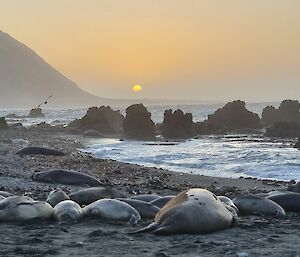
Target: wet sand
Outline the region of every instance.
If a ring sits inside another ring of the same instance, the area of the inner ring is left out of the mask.
[[[234,228],[206,235],[191,235],[157,236],[146,234],[133,235],[128,233],[149,224],[151,220],[141,222],[135,229],[127,225],[109,224],[94,220],[85,220],[75,224],[60,224],[53,222],[34,222],[27,224],[17,224],[5,223],[1,224],[0,256],[125,256],[290,256],[300,256],[299,236],[300,222],[300,215],[295,213],[288,213],[287,217],[283,219],[257,217],[253,216],[241,217],[238,224]],[[259,180],[246,178],[236,179],[229,179],[176,173],[165,170],[124,163],[112,160],[95,159],[92,155],[83,153],[78,150],[84,148],[85,140],[77,143],[74,138],[61,131],[56,132],[40,129],[22,130],[18,129],[0,131],[0,189],[15,194],[30,194],[34,199],[45,200],[50,190],[59,186],[66,191],[70,192],[82,187],[64,185],[39,183],[30,179],[35,170],[45,170],[55,168],[73,169],[84,172],[96,177],[106,185],[116,188],[128,196],[140,193],[157,193],[163,195],[176,194],[181,191],[193,187],[201,187],[206,188],[217,194],[232,197],[244,194],[284,189],[287,183],[282,181]],[[20,157],[15,154],[22,146],[11,143],[11,139],[22,138],[29,141],[29,145],[50,147],[64,151],[68,155],[55,157],[43,156],[26,156]]]

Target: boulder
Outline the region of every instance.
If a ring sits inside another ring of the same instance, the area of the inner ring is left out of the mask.
[[[258,115],[254,113],[247,110],[245,106],[245,102],[239,100],[230,102],[223,107],[214,112],[214,114],[208,115],[208,118],[204,122],[200,122],[196,124],[196,129],[198,134],[222,133],[231,132],[235,130],[246,129],[260,129],[261,127],[260,119]]]
[[[271,137],[291,138],[293,138],[300,137],[300,124],[296,122],[276,122],[278,123],[274,123],[271,127],[267,128],[266,132],[266,136]]]
[[[102,106],[100,107],[90,107],[85,115],[81,119],[77,119],[71,122],[67,127],[72,128],[78,129],[82,131],[86,131],[93,130],[93,131],[105,134],[111,134],[120,133],[122,130],[122,123],[124,118],[119,111],[114,111],[109,107]]]
[[[7,129],[8,127],[7,123],[4,117],[0,117],[0,129]]]
[[[188,113],[184,114],[182,110],[178,109],[173,114],[172,110],[166,110],[164,114],[164,118],[162,126],[162,133],[165,138],[171,138],[175,139],[180,138],[189,138],[194,137],[196,133],[195,130],[192,113]]]
[[[150,140],[155,138],[155,125],[153,121],[151,119],[151,114],[143,104],[136,104],[129,106],[126,110],[126,116],[123,122],[123,130],[126,137],[128,138],[144,140]]]
[[[34,108],[32,109],[31,109],[29,114],[28,117],[32,118],[45,117],[45,115],[43,113],[41,108]]]
[[[295,122],[300,123],[300,113],[299,111],[300,107],[300,103],[296,100],[286,100],[282,101],[278,109],[277,109],[272,106],[268,106],[263,109],[261,123],[262,121],[263,126],[271,126],[275,123],[282,122]]]

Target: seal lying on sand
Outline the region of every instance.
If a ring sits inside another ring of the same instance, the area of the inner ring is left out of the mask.
[[[22,149],[15,154],[17,154],[22,156],[25,155],[38,155],[55,156],[61,156],[66,154],[62,152],[54,149],[47,148],[41,147],[37,147],[33,146],[31,147],[27,147]]]
[[[145,228],[138,231],[139,232],[151,232],[157,234],[175,234],[179,233],[194,234],[199,234],[208,233],[219,230],[229,228],[232,226],[234,220],[237,216],[235,210],[225,206],[213,193],[207,190],[198,188],[194,188],[180,193],[167,203],[158,213],[155,218],[155,222],[154,222]]]
[[[277,192],[273,192],[275,193],[270,192],[270,195],[265,198],[272,200],[281,206],[285,211],[300,212],[300,193],[298,193],[287,191],[288,192],[281,191]]]
[[[56,205],[60,202],[65,200],[69,200],[70,198],[64,191],[59,188],[50,192],[46,200],[46,202],[48,202],[53,208]]]
[[[70,200],[66,200],[59,203],[54,207],[54,211],[53,215],[54,219],[58,220],[59,221],[75,221],[80,219],[83,218],[83,212],[81,208],[76,202]]]
[[[290,191],[300,193],[300,182],[296,182],[298,183],[290,184],[287,186],[287,190]]]
[[[0,191],[0,195],[6,197],[12,196],[14,195],[10,193],[5,191]]]
[[[284,210],[281,206],[274,202],[268,199],[261,197],[253,195],[247,195],[245,196],[241,196],[234,199],[233,202],[237,207],[242,215],[257,215],[284,217],[286,214]]]
[[[150,203],[160,208],[164,207],[169,201],[175,197],[176,196],[164,196],[162,197],[161,197],[151,201]]]
[[[217,196],[221,201],[222,202],[226,205],[224,206],[229,206],[234,209],[235,209],[238,214],[239,210],[238,208],[229,197],[223,196]]]
[[[38,172],[32,175],[33,180],[49,183],[56,183],[72,185],[82,185],[97,186],[101,185],[101,182],[95,178],[83,173],[77,172],[76,171],[55,169],[56,170],[52,170],[40,172]]]
[[[70,199],[80,204],[81,205],[87,205],[91,203],[100,199],[107,198],[116,198],[123,197],[123,194],[116,190],[112,188],[106,187],[91,187],[93,188],[88,188],[77,191],[70,194],[69,195]]]
[[[23,221],[35,219],[51,219],[53,214],[53,209],[51,205],[45,202],[36,201],[28,197],[24,196],[12,196],[0,201],[0,221]]]
[[[95,217],[96,217],[113,221],[125,221],[132,225],[134,225],[138,223],[141,218],[140,215],[137,210],[130,205],[124,202],[114,199],[102,199],[94,202],[83,208],[83,211],[86,216]]]
[[[127,198],[118,198],[118,200],[125,202],[135,208],[140,214],[143,219],[150,218],[154,218],[159,211],[161,209],[156,206],[150,203],[139,200]]]
[[[138,195],[130,197],[131,199],[142,200],[140,201],[150,202],[159,198],[160,198],[162,197],[156,194],[140,194],[142,195]]]

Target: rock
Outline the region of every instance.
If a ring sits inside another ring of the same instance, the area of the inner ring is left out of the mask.
[[[195,130],[194,126],[193,117],[191,113],[188,113],[184,114],[182,110],[178,109],[173,114],[172,110],[166,110],[164,114],[164,118],[162,126],[162,133],[165,138],[170,138],[174,139],[181,138],[189,138],[194,137],[196,133]]]
[[[122,130],[122,123],[124,118],[119,111],[115,111],[108,107],[103,106],[99,107],[90,107],[87,112],[86,115],[81,118],[83,119],[77,119],[71,122],[67,127],[75,128],[79,129],[83,131],[93,130],[100,133],[109,134],[120,133]]]
[[[43,113],[41,108],[35,108],[31,109],[29,114],[28,117],[33,118],[41,117],[45,117],[45,115]]]
[[[4,117],[0,117],[0,129],[7,129],[8,127],[7,123]]]
[[[143,104],[136,104],[129,106],[126,110],[126,116],[123,122],[123,128],[125,136],[128,138],[144,140],[150,139],[148,140],[154,139],[155,135],[155,128],[154,130],[155,125],[153,121],[151,119],[151,114]]]
[[[223,107],[214,112],[214,114],[208,115],[208,118],[204,122],[200,122],[196,124],[197,133],[201,134],[220,133],[224,133],[229,132],[234,130],[245,129],[260,129],[261,127],[260,119],[258,115],[254,113],[247,110],[245,106],[245,102],[238,100],[237,101],[229,102]]]
[[[267,106],[264,110],[263,109],[261,123],[262,121],[263,126],[270,126],[276,123],[281,122],[296,122],[300,123],[300,113],[299,111],[300,107],[300,103],[296,100],[285,100],[283,101],[282,101],[279,108],[277,109],[272,106]]]
[[[300,123],[292,122],[276,122],[278,123],[274,123],[271,127],[267,128],[265,136],[272,137],[291,138],[300,137]]]

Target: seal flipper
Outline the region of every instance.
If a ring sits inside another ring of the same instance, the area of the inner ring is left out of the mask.
[[[141,229],[131,233],[133,233],[133,234],[137,233],[152,232],[157,229],[159,228],[160,224],[156,222],[154,222],[145,227]]]

